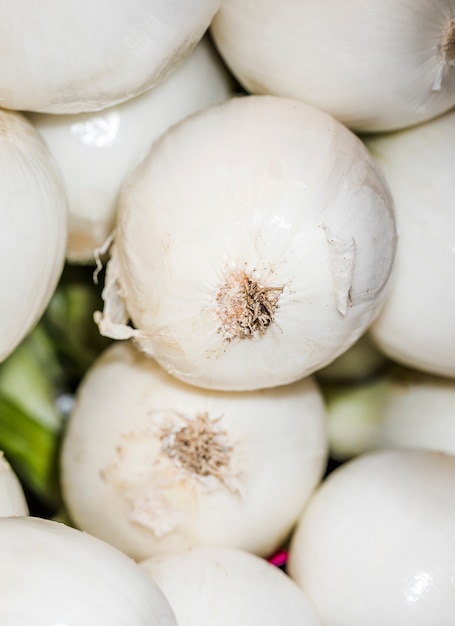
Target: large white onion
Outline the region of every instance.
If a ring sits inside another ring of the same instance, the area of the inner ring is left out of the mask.
[[[360,456],[336,469],[322,484],[307,505],[291,541],[288,568],[290,575],[300,586],[320,614],[325,626],[382,626],[386,625],[415,626],[452,626],[455,618],[455,551],[454,530],[455,508],[455,456],[420,450],[380,451]]]
[[[276,626],[281,623],[290,626],[322,626],[322,622],[300,588],[279,569],[259,557],[237,549],[227,548],[199,548],[144,560],[138,563],[160,587],[174,610],[179,626],[239,626]]]
[[[37,626],[177,626],[174,614],[166,598],[159,588],[138,564],[113,547],[89,535],[59,522],[33,517],[0,518],[0,623],[5,626],[23,626],[30,624]]]
[[[455,377],[455,248],[454,244],[455,222],[454,198],[455,194],[455,178],[452,167],[455,160],[455,110],[429,122],[403,131],[364,138],[366,143],[383,171],[394,197],[399,241],[394,275],[385,305],[371,329],[371,335],[378,348],[389,357],[405,365],[433,374]]]
[[[43,140],[28,120],[20,113],[0,109],[0,361],[8,356],[33,327],[41,316],[54,291],[63,269],[67,235],[67,201],[62,177]]]
[[[311,378],[274,389],[234,394],[204,390],[184,384],[170,376],[151,359],[137,351],[130,342],[120,342],[108,347],[87,373],[79,389],[63,440],[61,482],[66,507],[76,526],[115,545],[134,558],[141,559],[198,545],[239,547],[266,556],[275,551],[286,538],[306,501],[323,475],[327,456],[325,410],[319,389]]]
[[[349,348],[376,317],[383,301],[394,258],[395,232],[392,199],[381,174],[362,142],[334,118],[300,102],[271,96],[236,97],[183,120],[155,142],[145,159],[124,182],[120,195],[115,241],[107,271],[104,315],[95,315],[102,334],[115,338],[134,337],[141,349],[155,357],[166,370],[186,382],[210,388],[244,390],[289,383],[320,368]],[[129,316],[136,329],[125,325]]]
[[[0,450],[0,517],[7,516],[23,516],[28,515],[29,511],[23,488],[19,480],[14,471],[4,457]]]
[[[154,85],[177,66],[204,34],[220,4],[220,0],[98,0],[79,0],[76,4],[71,0],[8,1],[2,0],[0,4],[0,40],[2,49],[7,53],[8,62],[3,66],[0,84],[0,101],[5,108],[58,113],[69,113],[98,110],[133,97]]]
[[[211,32],[217,46],[230,68],[243,85],[253,93],[265,93],[298,98],[331,113],[347,125],[358,130],[389,130],[418,123],[448,110],[455,105],[455,0],[325,0],[286,0],[279,2],[275,0],[223,0],[220,10],[212,21]]]
[[[66,256],[70,262],[94,263],[95,250],[102,247],[113,229],[117,196],[124,177],[146,153],[152,142],[170,126],[190,114],[211,104],[227,99],[233,92],[233,80],[220,60],[208,38],[204,37],[187,59],[158,85],[137,97],[97,113],[85,113],[66,115],[31,113],[28,117],[43,136],[62,171],[68,196],[69,214],[69,229]]]

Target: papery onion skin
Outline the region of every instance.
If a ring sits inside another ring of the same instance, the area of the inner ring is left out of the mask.
[[[275,626],[279,623],[300,626],[322,626],[322,622],[300,588],[283,572],[263,559],[244,551],[230,548],[195,548],[190,550],[160,557],[143,560],[139,564],[158,584],[170,602],[180,626],[233,626],[238,623],[247,626]]]
[[[66,508],[74,523],[80,528],[111,543],[134,558],[141,559],[157,554],[165,554],[197,545],[238,547],[268,557],[285,540],[307,499],[322,477],[327,463],[327,440],[325,410],[320,392],[314,381],[308,378],[287,387],[237,394],[208,391],[184,384],[170,376],[151,359],[137,351],[130,342],[116,342],[103,353],[82,381],[63,439],[61,462],[61,485]]]
[[[156,358],[167,371],[188,383],[223,390],[247,390],[290,383],[323,367],[351,346],[377,316],[384,297],[393,264],[396,241],[392,199],[383,177],[361,140],[332,117],[301,102],[269,96],[246,96],[233,99],[184,120],[155,142],[147,156],[125,181],[120,194],[114,249],[107,270],[104,315],[95,315],[102,333],[117,339],[133,335],[141,349]],[[129,315],[136,331],[124,325]],[[120,304],[122,298],[126,309],[123,319]]]
[[[0,99],[4,108],[55,113],[74,113],[99,110],[126,100],[146,91],[161,80],[179,64],[203,36],[220,4],[220,0],[129,0],[99,0],[95,3],[83,0],[76,4],[70,0],[61,0],[57,2],[3,2],[0,6],[0,39],[3,49],[8,51],[8,63],[3,69],[0,91]]]
[[[6,358],[32,329],[42,315],[56,287],[64,266],[68,219],[66,193],[60,170],[51,156],[45,142],[26,118],[18,112],[0,110],[0,287],[0,362]]]
[[[4,457],[0,450],[0,517],[7,516],[25,516],[29,514],[28,506],[22,486],[14,471]]]
[[[421,125],[395,133],[364,137],[366,143],[384,174],[394,197],[396,219],[399,236],[394,276],[383,308],[370,329],[370,334],[377,347],[387,356],[401,364],[432,374],[455,378],[455,292],[453,288],[455,272],[455,250],[454,246],[455,218],[454,204],[455,182],[451,166],[455,159],[455,110]]]
[[[62,171],[68,196],[69,212],[68,238],[66,256],[68,262],[94,264],[97,249],[102,248],[114,228],[117,195],[123,179],[149,149],[150,144],[170,126],[187,115],[214,103],[228,98],[234,91],[234,82],[215,51],[208,37],[204,37],[186,59],[168,76],[155,87],[135,98],[97,113],[82,113],[73,115],[29,113],[28,117],[44,138]]]
[[[346,1],[288,0],[279,3],[274,0],[257,0],[251,3],[240,0],[224,0],[211,25],[211,34],[220,52],[233,73],[248,91],[257,94],[266,93],[301,99],[330,113],[356,131],[377,131],[392,130],[417,124],[451,109],[455,104],[455,2],[451,0],[397,0],[350,0]]]
[[[325,626],[382,626],[389,624],[407,626],[452,626],[455,613],[455,597],[453,591],[455,548],[453,536],[453,523],[455,512],[455,456],[420,450],[396,450],[377,452],[359,456],[332,472],[307,505],[292,538],[289,553],[288,572],[304,591],[319,613]]]
[[[34,517],[16,517],[12,518],[0,518],[0,581],[0,623],[10,626],[22,626],[29,623],[38,626],[97,626],[104,624],[114,626],[176,626],[177,622],[170,606],[160,589],[142,570],[136,563],[110,545],[60,522]]]

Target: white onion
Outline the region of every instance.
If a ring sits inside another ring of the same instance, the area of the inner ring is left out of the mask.
[[[142,560],[139,564],[159,586],[169,601],[175,613],[179,626],[259,626],[276,626],[281,623],[290,626],[322,626],[322,622],[300,588],[279,569],[259,557],[237,549],[221,548],[196,548],[185,552]]]
[[[67,233],[67,201],[61,175],[44,142],[38,133],[22,114],[0,109],[0,324],[0,362],[4,360],[34,327],[50,300],[61,274],[64,264]]]
[[[437,377],[397,367],[384,374],[363,383],[323,388],[328,414],[328,428],[331,455],[338,459],[345,459],[370,450],[381,448],[413,447],[444,452],[455,455],[455,381],[449,378]]]
[[[455,105],[455,0],[362,0],[325,0],[287,0],[279,2],[272,0],[224,0],[211,25],[211,33],[218,48],[233,73],[249,91],[298,98],[331,113],[350,127],[359,130],[389,130],[418,123],[447,111]]]
[[[69,210],[69,229],[66,256],[69,262],[93,263],[96,249],[101,248],[110,235],[113,228],[117,195],[124,177],[147,151],[151,143],[170,126],[186,116],[213,103],[222,101],[233,93],[233,81],[220,60],[208,38],[204,37],[187,59],[158,85],[140,96],[97,113],[83,113],[71,115],[29,114],[29,118],[44,138],[62,171],[68,196]]]
[[[124,182],[120,195],[115,239],[106,279],[104,315],[95,315],[102,334],[119,339],[133,336],[142,350],[155,357],[167,371],[184,381],[209,388],[244,390],[290,383],[329,363],[352,345],[374,319],[382,305],[394,257],[395,232],[392,202],[387,186],[362,141],[333,118],[301,102],[269,96],[247,96],[232,99],[183,120],[154,143],[146,158]],[[125,325],[129,316],[136,329]]]
[[[454,522],[455,516],[455,456],[419,450],[379,451],[360,456],[336,469],[322,484],[307,505],[291,541],[288,568],[290,575],[299,585],[320,614],[325,626],[426,626],[433,624],[453,626],[455,613],[455,596],[454,592],[455,564]]]
[[[13,3],[3,0],[0,5],[0,39],[3,50],[7,51],[8,62],[3,68],[0,90],[0,100],[5,108],[56,113],[73,113],[102,109],[135,96],[153,86],[173,70],[203,36],[220,4],[220,0],[99,0],[81,0],[75,4],[72,0],[30,2],[21,0]]]
[[[137,560],[198,545],[239,547],[268,557],[286,538],[306,501],[323,475],[327,457],[325,410],[319,389],[311,378],[274,389],[234,394],[205,390],[183,384],[163,371],[155,361],[138,352],[128,341],[112,345],[99,357],[82,381],[64,436],[61,463],[61,481],[65,505],[72,520],[80,528],[113,544]]]
[[[33,517],[0,518],[0,623],[6,626],[24,626],[29,623],[38,626],[176,626],[177,622],[168,601],[158,587],[138,564],[113,547],[87,534],[74,529],[62,523]]]
[[[3,452],[0,451],[0,517],[7,516],[26,516],[29,512],[28,506],[22,486],[14,471],[4,457]]]
[[[455,217],[454,205],[455,181],[451,165],[455,159],[455,110],[427,123],[404,131],[365,138],[366,144],[382,169],[394,197],[399,241],[394,275],[385,305],[371,329],[371,335],[378,348],[391,358],[402,364],[434,374],[455,377],[455,294],[454,288],[455,266],[455,249],[454,245]]]

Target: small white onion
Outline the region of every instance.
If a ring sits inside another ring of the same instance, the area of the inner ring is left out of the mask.
[[[7,51],[8,62],[3,68],[0,89],[0,100],[4,108],[57,113],[71,113],[99,110],[138,95],[154,85],[175,68],[203,36],[220,4],[220,0],[99,0],[79,0],[76,4],[71,0],[28,2],[8,2],[3,0],[0,5],[0,39],[3,50]]]
[[[7,516],[25,516],[29,514],[28,506],[22,486],[14,471],[4,457],[3,452],[0,451],[0,517]]]
[[[64,435],[61,462],[61,481],[64,499],[69,515],[77,526],[111,543],[137,560],[198,545],[239,547],[268,557],[285,540],[310,494],[319,482],[326,467],[327,453],[325,410],[320,392],[314,381],[308,378],[288,386],[254,392],[234,393],[208,391],[184,384],[170,376],[151,359],[136,350],[129,341],[112,345],[101,355],[83,379]]]
[[[5,626],[23,626],[28,623],[37,626],[177,626],[174,614],[164,594],[139,565],[108,544],[59,522],[33,517],[0,518],[0,623]]]
[[[377,316],[385,295],[395,251],[395,230],[392,199],[381,174],[362,142],[336,119],[303,103],[271,96],[236,97],[183,120],[156,141],[144,160],[125,181],[120,194],[114,247],[107,269],[104,313],[94,316],[103,334],[118,339],[134,337],[141,349],[157,359],[166,370],[183,381],[208,388],[244,390],[290,383],[323,367],[351,346]],[[129,316],[136,329],[125,325]]]
[[[399,234],[395,271],[386,302],[378,318],[371,328],[371,336],[380,350],[397,362],[432,374],[455,377],[455,291],[454,287],[455,267],[455,213],[454,209],[455,181],[451,165],[455,160],[455,110],[436,119],[404,131],[365,138],[366,143],[384,173],[395,201],[397,227]]]
[[[218,48],[233,73],[250,92],[258,94],[266,93],[301,99],[332,114],[351,128],[364,131],[390,130],[419,123],[446,111],[455,106],[455,0],[362,0],[324,0],[256,0],[250,3],[243,0],[224,0],[211,25],[211,33]]]
[[[0,362],[6,358],[32,329],[44,311],[55,289],[63,269],[67,236],[67,201],[62,177],[43,140],[28,120],[20,113],[0,109],[0,324]]]
[[[187,59],[158,85],[140,96],[97,113],[83,113],[71,115],[59,115],[31,113],[27,116],[43,136],[62,171],[68,196],[69,212],[69,229],[66,256],[69,262],[94,263],[96,249],[101,248],[113,229],[117,196],[123,179],[144,155],[152,142],[170,126],[190,114],[211,104],[227,99],[233,92],[233,80],[220,60],[208,37],[204,37]]]
[[[263,559],[238,549],[218,548],[196,548],[185,552],[142,560],[139,564],[161,588],[174,610],[179,626],[259,626],[276,626],[280,624],[296,626],[322,626],[322,622],[300,588],[283,572]]]
[[[455,551],[454,530],[455,508],[455,456],[418,450],[376,452],[361,456],[341,466],[328,476],[307,504],[290,544],[288,572],[299,585],[320,614],[325,626],[426,626],[433,624],[453,626],[455,613]]]

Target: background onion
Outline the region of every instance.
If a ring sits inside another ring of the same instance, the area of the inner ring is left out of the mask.
[[[70,0],[27,2],[22,1],[11,3],[5,0],[0,3],[0,40],[3,49],[8,51],[8,62],[3,69],[0,87],[0,100],[5,108],[57,113],[71,113],[99,110],[128,99],[150,88],[176,67],[202,37],[220,5],[220,0],[121,0],[81,0],[76,4]]]
[[[36,323],[48,304],[63,270],[67,233],[67,200],[61,174],[39,133],[22,114],[0,109],[0,334],[0,363],[10,354]]]

